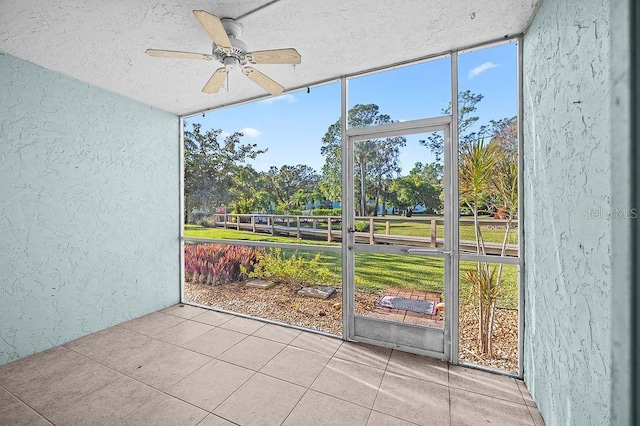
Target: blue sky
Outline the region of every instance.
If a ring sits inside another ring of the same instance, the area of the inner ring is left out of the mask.
[[[243,141],[256,144],[269,150],[251,163],[256,170],[266,170],[271,166],[306,164],[320,172],[325,159],[320,154],[321,140],[330,125],[340,118],[340,85],[338,81],[320,86],[312,87],[309,94],[304,90],[269,99],[209,112],[204,117],[197,115],[186,120],[188,128],[192,122],[201,122],[204,129],[220,129],[229,134],[235,131],[241,131],[245,134]],[[349,80],[349,108],[356,104],[374,103],[378,105],[381,113],[388,114],[395,120],[408,120],[441,115],[441,111],[450,101],[450,58],[442,58],[426,62],[359,77]],[[479,124],[487,124],[490,119],[499,119],[516,115],[517,103],[516,43],[511,43],[459,55],[459,91],[469,90],[486,96],[478,105]],[[405,175],[416,161],[429,162],[435,160],[427,149],[419,146],[418,139],[424,139],[425,135],[407,136],[407,146],[399,157]]]

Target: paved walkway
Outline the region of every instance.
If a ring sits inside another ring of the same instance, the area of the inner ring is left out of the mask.
[[[420,313],[398,309],[394,309],[380,306],[376,306],[370,316],[396,321],[423,325],[435,327],[444,328],[444,315],[437,312],[433,315],[424,313]],[[399,288],[391,287],[384,292],[380,299],[386,296],[394,296],[418,300],[431,301],[435,304],[441,302],[441,293],[424,291],[404,288]]]

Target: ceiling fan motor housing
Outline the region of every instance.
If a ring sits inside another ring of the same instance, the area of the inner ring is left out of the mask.
[[[247,64],[246,55],[248,49],[246,44],[240,40],[238,38],[242,32],[242,25],[230,18],[224,18],[220,20],[228,36],[232,46],[231,53],[227,50],[220,48],[214,43],[212,53],[215,59],[227,66],[233,67],[239,65],[243,65]]]

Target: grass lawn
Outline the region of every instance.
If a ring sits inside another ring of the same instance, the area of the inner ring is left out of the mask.
[[[404,221],[390,221],[390,233],[393,235],[399,235],[431,237],[431,227],[430,222]],[[482,235],[486,242],[491,242],[502,243],[505,235],[505,230],[497,229],[490,229],[485,225],[481,226]],[[465,223],[460,225],[459,231],[461,240],[471,241],[475,241],[475,233],[473,224],[467,224]],[[385,233],[385,221],[375,222],[376,233]],[[517,244],[517,230],[511,229],[509,236],[509,243]],[[438,223],[437,230],[437,238],[444,238],[444,225]]]
[[[444,293],[444,271],[442,258],[411,255],[402,255],[375,253],[356,253],[356,285],[359,289],[376,291],[391,287],[411,288]],[[185,225],[185,236],[190,237],[260,241],[288,243],[297,243],[302,244],[300,250],[282,250],[286,254],[296,253],[309,259],[314,257],[319,252],[304,251],[304,244],[338,245],[337,244],[318,241],[311,242],[292,238],[227,229],[215,228],[203,228],[191,225]],[[518,267],[514,265],[504,265],[502,274],[503,292],[499,305],[505,307],[516,308],[518,304]],[[320,264],[328,269],[332,278],[332,285],[340,286],[342,281],[342,262],[340,253],[320,253]],[[467,272],[476,268],[477,264],[473,262],[460,262],[460,296],[463,301],[469,300],[471,292],[471,285],[466,278]]]
[[[339,246],[339,243],[329,243],[325,241],[317,240],[304,240],[290,237],[280,236],[272,236],[268,234],[258,233],[254,233],[246,231],[239,231],[234,229],[214,228],[204,228],[198,225],[185,225],[185,237],[223,239],[230,239],[252,241],[260,241],[269,242],[306,244],[321,245],[328,245]]]

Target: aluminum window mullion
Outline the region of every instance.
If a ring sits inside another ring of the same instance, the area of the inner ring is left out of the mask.
[[[449,171],[452,184],[450,191],[450,202],[444,206],[449,212],[452,227],[450,238],[454,245],[451,249],[450,264],[450,280],[449,284],[452,297],[447,302],[451,307],[444,312],[450,312],[449,327],[450,352],[449,357],[451,364],[459,364],[459,260],[458,256],[459,246],[459,200],[458,189],[459,185],[458,170],[459,137],[458,120],[458,52],[451,52],[451,133],[449,138],[450,156]]]
[[[341,130],[342,192],[341,197],[342,231],[341,251],[342,255],[342,265],[343,307],[342,311],[343,319],[343,339],[348,340],[354,337],[354,310],[355,288],[355,255],[352,248],[356,237],[348,230],[354,228],[353,194],[353,152],[352,143],[347,136],[348,116],[348,79],[344,76],[341,80]]]
[[[524,188],[523,178],[524,162],[524,154],[523,156],[524,145],[523,140],[524,130],[523,115],[524,117],[523,96],[523,48],[522,37],[517,40],[517,91],[518,113],[517,117],[518,129],[518,256],[521,261],[519,271],[518,292],[518,374],[522,379],[524,372],[523,358],[524,350],[524,329],[525,325],[524,321],[525,301],[525,271],[524,254],[525,250],[524,243],[525,235],[523,215],[524,211],[524,200],[523,196]]]
[[[191,237],[182,238],[183,242],[198,243],[223,244],[256,247],[263,247],[289,249],[300,250],[324,252],[340,253],[341,249],[339,246],[329,246],[305,244],[271,242],[261,241],[240,240],[224,239],[203,238]]]
[[[489,263],[507,264],[522,265],[522,261],[520,257],[503,256],[479,255],[471,253],[461,253],[458,257],[460,261],[482,262]]]
[[[400,135],[444,131],[449,125],[452,117],[448,116],[442,116],[416,120],[412,120],[381,125],[351,128],[347,130],[347,136],[352,139],[361,138],[371,139],[389,137]]]
[[[182,304],[184,302],[185,276],[184,249],[184,230],[185,222],[184,218],[185,214],[185,199],[184,192],[185,188],[184,181],[185,172],[184,167],[184,118],[179,116],[179,197],[179,251],[180,249],[179,258],[179,284],[180,292],[179,299]]]

